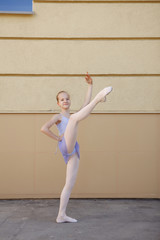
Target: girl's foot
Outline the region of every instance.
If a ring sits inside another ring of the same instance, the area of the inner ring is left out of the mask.
[[[107,87],[102,90],[97,94],[97,98],[98,102],[100,101],[101,102],[105,102],[106,100],[106,95],[107,95],[113,90],[112,86],[108,86],[110,87]]]
[[[69,217],[65,215],[66,216],[61,217],[57,217],[56,222],[59,223],[63,223],[68,222],[69,223],[73,223],[77,222],[77,220],[73,218]]]

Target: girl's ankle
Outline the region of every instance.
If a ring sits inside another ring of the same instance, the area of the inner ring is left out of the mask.
[[[65,214],[58,214],[57,218],[58,217],[59,218],[63,218],[67,215]]]

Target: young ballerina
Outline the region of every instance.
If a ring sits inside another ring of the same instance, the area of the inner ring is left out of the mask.
[[[72,222],[70,223],[77,222],[77,220],[66,215],[66,210],[67,206],[73,186],[74,186],[78,170],[79,164],[80,155],[79,150],[79,145],[77,141],[77,137],[78,123],[82,120],[88,117],[88,116],[94,108],[99,102],[106,102],[106,95],[112,91],[112,86],[102,89],[90,103],[92,92],[92,88],[93,82],[91,76],[87,73],[85,79],[88,84],[88,88],[86,96],[85,101],[81,109],[77,112],[71,115],[70,114],[70,108],[71,102],[69,94],[65,91],[62,91],[57,94],[57,104],[61,109],[61,113],[53,116],[50,121],[49,121],[42,126],[41,131],[45,134],[58,142],[59,148],[63,156],[64,160],[67,165],[66,174],[66,180],[65,185],[61,193],[59,211],[56,220],[57,223]],[[53,124],[57,124],[56,125],[59,131],[59,136],[55,135],[50,129]]]

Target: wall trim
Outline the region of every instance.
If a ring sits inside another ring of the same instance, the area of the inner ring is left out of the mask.
[[[69,37],[71,38],[65,37],[11,37],[6,37],[0,36],[0,40],[58,40],[71,41],[75,40],[76,41],[102,41],[107,40],[111,41],[116,40],[116,41],[121,40],[119,41],[126,40],[138,40],[136,41],[143,40],[160,40],[160,37]]]
[[[129,110],[114,110],[100,111],[96,111],[96,110],[91,113],[92,114],[160,114],[160,110],[133,110],[135,111]],[[57,110],[58,111],[52,110],[0,110],[0,114],[56,114],[61,112]],[[71,114],[77,112],[77,110],[70,110],[70,112]]]
[[[29,77],[83,77],[87,75],[83,74],[42,74],[44,73],[40,74],[35,74],[29,73],[31,74],[14,73],[0,73],[0,77],[2,76],[7,77],[11,77],[9,76],[16,77],[14,76],[19,77],[24,77],[22,76]],[[90,73],[90,76],[95,77],[158,77],[160,76],[160,72],[159,74],[140,74],[142,73],[136,74],[111,74],[113,73],[107,74],[94,74]]]
[[[140,0],[135,1],[137,0],[130,1],[132,0],[128,1],[126,0],[122,1],[124,0],[118,1],[114,0],[110,1],[106,0],[102,1],[98,0],[100,1],[96,0],[95,1],[91,0],[69,0],[71,1],[67,0],[34,0],[34,2],[43,3],[75,3],[73,4],[78,3],[88,3],[86,4],[95,3],[97,4],[102,3],[106,3],[108,4],[113,3],[111,4],[116,3],[142,3],[140,4],[147,3],[160,3],[160,1],[159,0],[155,1],[148,0],[147,2],[147,0],[143,1],[145,0],[138,1]]]

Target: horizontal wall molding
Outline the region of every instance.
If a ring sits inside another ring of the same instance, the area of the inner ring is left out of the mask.
[[[83,41],[112,41],[116,41],[120,40],[120,41],[124,40],[128,41],[129,40],[136,40],[140,41],[144,40],[160,40],[160,37],[82,37],[72,37],[68,38],[66,37],[62,38],[54,37],[0,37],[0,40],[54,40],[73,41],[73,40],[78,41],[76,40]]]
[[[19,77],[24,77],[22,76],[27,77],[82,77],[86,75],[84,74],[15,74],[13,73],[7,74],[4,73],[0,74],[0,76],[9,77],[13,77],[11,76],[16,77],[14,76]],[[91,77],[159,77],[160,75],[160,74],[90,74]]]
[[[110,110],[106,111],[100,111],[96,110],[91,113],[92,114],[160,114],[160,110],[145,111],[144,109],[144,111],[140,110],[141,111],[135,110],[137,111],[128,110],[124,110],[114,111]],[[61,112],[50,110],[23,110],[19,111],[15,110],[0,110],[0,114],[46,114],[44,113],[49,114],[56,114]],[[77,110],[71,110],[70,112],[71,114],[77,112]]]
[[[158,0],[156,1],[152,0],[154,1],[148,0],[149,1],[144,0],[146,1],[140,0],[142,1],[137,0],[129,1],[124,0],[124,1],[109,1],[105,0],[103,1],[99,0],[101,1],[94,0],[96,1],[90,0],[84,0],[80,1],[76,0],[68,1],[70,0],[58,0],[60,1],[52,0],[34,0],[34,2],[43,3],[75,3],[73,4],[78,3],[97,3],[95,4],[106,3],[108,4],[113,3],[111,4],[116,3],[160,3],[160,1]]]

